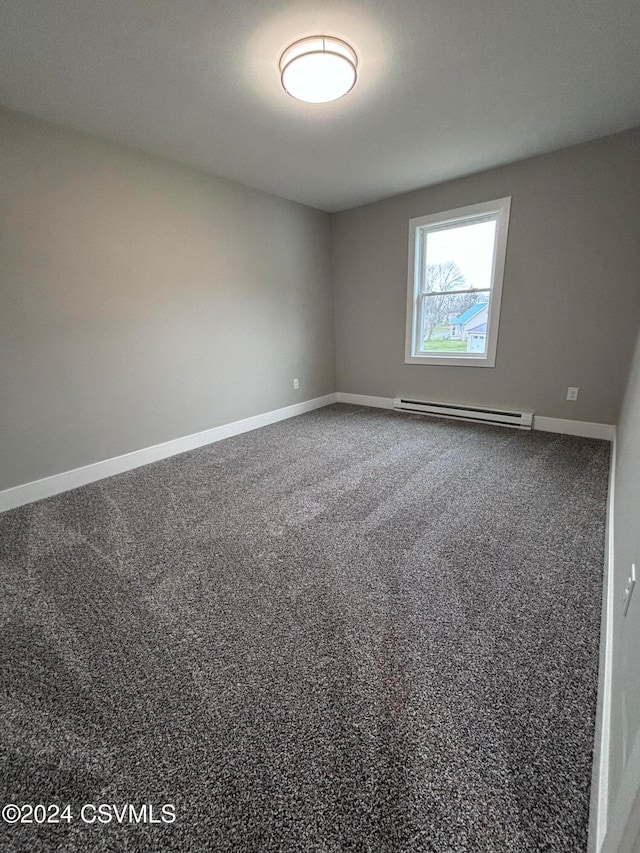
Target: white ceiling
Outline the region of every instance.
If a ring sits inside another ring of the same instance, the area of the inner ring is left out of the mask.
[[[640,1],[631,0],[315,0],[0,0],[0,103],[138,147],[306,204],[334,211],[631,127],[640,125]],[[326,105],[304,105],[282,93],[276,64],[283,48],[296,38],[320,33],[336,35],[352,43],[360,56],[360,78],[354,90],[342,100]]]

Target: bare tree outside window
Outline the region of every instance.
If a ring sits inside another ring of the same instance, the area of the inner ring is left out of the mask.
[[[453,261],[427,265],[424,283],[423,316],[423,340],[428,342],[432,339],[437,328],[447,324],[451,315],[459,315],[478,302],[480,294],[464,293],[456,297],[455,291],[465,288],[467,284],[466,279],[459,266]]]

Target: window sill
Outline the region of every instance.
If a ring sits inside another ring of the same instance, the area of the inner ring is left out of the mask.
[[[495,358],[485,357],[474,357],[466,355],[456,357],[449,355],[440,357],[432,355],[426,356],[407,355],[405,358],[405,363],[410,364],[417,364],[433,366],[483,367],[487,368],[491,368],[495,367]]]

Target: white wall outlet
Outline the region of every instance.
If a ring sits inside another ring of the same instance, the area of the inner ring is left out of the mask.
[[[299,388],[299,379],[297,378],[296,377],[293,381],[293,386],[294,390],[298,390]]]
[[[567,395],[566,399],[569,401],[575,401],[578,399],[579,387],[569,387],[567,391]]]
[[[632,564],[629,577],[625,586],[623,599],[624,615],[626,617],[628,611],[636,581],[636,568],[635,564]]]

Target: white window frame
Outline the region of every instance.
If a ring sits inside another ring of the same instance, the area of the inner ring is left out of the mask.
[[[508,231],[510,212],[511,196],[500,199],[481,203],[444,212],[411,219],[409,223],[409,242],[405,363],[469,367],[495,367]],[[490,219],[496,220],[492,283],[490,288],[486,345],[486,353],[421,353],[419,347],[421,300],[428,297],[422,295],[422,275],[424,271],[423,255],[426,242],[425,235],[431,231],[443,229],[454,225]]]

